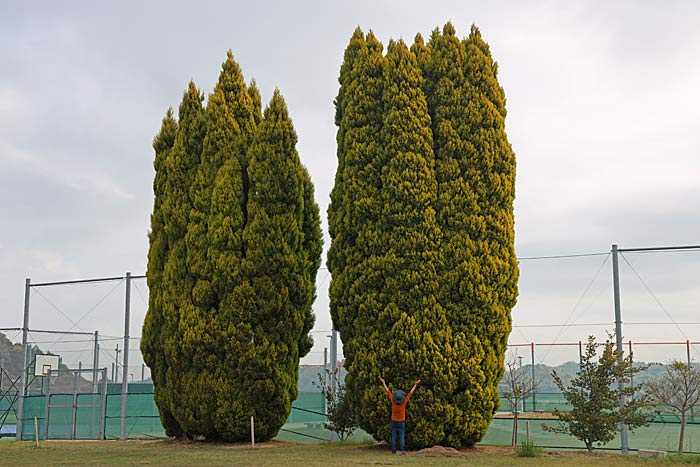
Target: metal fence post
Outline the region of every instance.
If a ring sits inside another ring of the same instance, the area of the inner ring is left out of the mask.
[[[126,272],[126,287],[125,310],[124,346],[123,349],[123,374],[122,381],[121,406],[120,440],[126,440],[126,427],[127,405],[128,384],[129,374],[128,376],[129,354],[129,343],[130,337],[129,333],[130,321],[130,305],[131,283],[131,272]]]
[[[613,243],[612,248],[613,287],[613,296],[614,300],[616,345],[617,351],[619,352],[618,363],[622,363],[623,355],[621,316],[620,294],[618,252],[618,245]],[[624,454],[628,453],[628,431],[625,422],[620,422],[621,446],[621,452]],[[620,410],[624,409],[625,403],[624,395],[620,395],[619,404]],[[618,383],[618,388],[621,392],[624,388],[624,384],[621,379]]]
[[[536,412],[536,401],[535,378],[535,345],[533,341],[531,344],[531,378],[532,398],[533,412]]]
[[[579,363],[581,366],[582,358],[582,341],[580,340],[578,341],[579,355]]]
[[[690,342],[688,339],[686,342],[687,363],[688,367],[692,366],[691,365],[691,355]],[[691,406],[690,411],[690,419],[691,423],[694,423],[694,408],[695,407]]]
[[[332,329],[331,339],[330,360],[330,379],[331,395],[334,399],[336,397],[335,390],[336,392],[338,374],[337,373],[337,330]],[[337,441],[337,435],[334,431],[331,434],[331,441]]]
[[[28,364],[27,351],[27,347],[29,324],[30,293],[31,282],[30,278],[25,278],[25,289],[24,312],[22,334],[22,357],[21,380],[18,392],[18,407],[16,421],[16,440],[21,442],[22,438],[24,409],[24,403],[27,381],[27,368]]]
[[[93,392],[97,394],[97,369],[99,365],[99,355],[98,332],[97,329],[94,333],[94,337],[93,360],[93,373],[92,378],[93,388]]]
[[[633,353],[632,341],[630,340],[629,339],[628,343],[630,359],[632,359]],[[633,387],[634,385],[634,376],[631,376],[630,379],[630,386]],[[632,363],[633,365],[633,360]]]
[[[72,405],[72,410],[71,408],[72,415],[71,440],[75,440],[77,436],[77,429],[76,425],[77,419],[78,395],[79,390],[78,387],[78,381],[81,376],[81,372],[80,369],[77,373],[73,371],[73,382]]]
[[[107,390],[107,383],[108,377],[107,372],[107,368],[102,368],[104,369],[100,369],[101,381],[97,384],[100,392],[100,402],[99,425],[99,429],[98,440],[105,440],[106,416]]]
[[[323,388],[327,388],[328,378],[328,348],[324,346],[324,360],[322,376]],[[323,413],[326,413],[327,408],[326,407],[326,401],[325,394],[323,394],[322,401]]]

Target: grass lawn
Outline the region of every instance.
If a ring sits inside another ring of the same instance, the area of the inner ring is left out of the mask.
[[[579,452],[548,452],[537,458],[518,458],[510,448],[480,446],[473,449],[460,451],[458,457],[427,457],[414,452],[404,456],[392,455],[385,445],[355,444],[306,444],[281,441],[273,441],[257,445],[255,450],[244,444],[220,444],[158,440],[159,441],[44,442],[37,448],[30,442],[0,441],[0,464],[10,466],[96,466],[163,465],[168,467],[185,466],[285,466],[314,467],[369,466],[436,466],[440,467],[472,465],[479,466],[626,466],[641,465],[645,466],[679,464],[671,458],[665,461],[641,461],[636,455],[598,454],[589,455]],[[700,456],[686,456],[683,463],[700,464]]]

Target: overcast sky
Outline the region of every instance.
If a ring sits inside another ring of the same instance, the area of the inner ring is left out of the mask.
[[[499,79],[507,94],[507,133],[517,156],[516,245],[520,257],[608,251],[613,242],[623,247],[700,244],[700,2],[683,2],[381,2],[197,2],[174,6],[175,2],[0,2],[0,327],[21,327],[24,277],[31,277],[34,282],[145,273],[152,194],[152,139],[168,106],[176,107],[190,78],[207,94],[211,92],[229,47],[248,78],[255,78],[267,103],[278,86],[287,101],[299,137],[298,150],[315,183],[318,202],[325,217],[336,166],[333,98],[344,49],[356,25],[373,32],[386,44],[390,38],[412,41],[416,31],[425,35],[450,19],[463,37],[473,22],[479,26],[499,66]],[[519,305],[513,310],[514,325],[602,323],[565,329],[517,327],[510,342],[575,342],[592,332],[602,337],[612,321],[610,262],[603,255],[578,259],[522,261]],[[700,326],[669,324],[700,321],[700,252],[627,256],[635,271],[622,260],[623,318],[629,322],[664,322],[668,325],[627,325],[624,337],[634,340],[700,340]],[[123,286],[91,310],[116,284],[42,290],[32,297],[32,328],[82,329],[120,336]],[[327,296],[328,273],[321,270],[318,281],[316,346],[305,362],[320,361],[330,323]],[[131,335],[139,336],[147,290],[142,280],[135,301]],[[651,354],[647,358],[667,359],[686,355],[682,349]]]

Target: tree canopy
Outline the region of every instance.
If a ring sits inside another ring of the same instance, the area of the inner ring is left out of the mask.
[[[275,436],[291,411],[291,403],[297,396],[298,360],[310,351],[312,343],[309,333],[314,323],[315,278],[320,262],[322,242],[319,211],[315,201],[312,182],[296,151],[297,137],[283,97],[277,90],[263,115],[257,84],[246,85],[240,66],[229,52],[214,90],[203,109],[203,98],[192,82],[183,98],[177,123],[169,111],[154,144],[156,151],[156,171],[154,211],[151,226],[148,277],[151,294],[141,347],[146,362],[152,370],[157,404],[168,435],[237,441],[250,439],[250,417],[254,415],[256,439],[264,440]]]
[[[510,312],[517,296],[518,265],[515,258],[513,213],[515,158],[505,133],[505,97],[496,79],[497,67],[476,26],[465,40],[459,41],[450,22],[441,30],[434,30],[427,44],[419,34],[410,49],[401,41],[390,43],[385,56],[375,35],[356,29],[346,50],[340,73],[336,111],[338,168],[328,213],[332,243],[329,252],[331,315],[343,341],[346,360],[348,398],[361,427],[379,439],[388,440],[388,406],[377,380],[381,376],[405,390],[416,377],[424,380],[407,413],[408,444],[415,447],[443,444],[457,447],[472,445],[482,438],[498,405],[498,383],[502,377],[507,338],[510,331]]]

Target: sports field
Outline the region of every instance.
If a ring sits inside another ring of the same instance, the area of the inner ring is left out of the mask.
[[[253,450],[249,445],[157,440],[159,441],[43,442],[37,449],[32,442],[0,441],[0,457],[2,465],[41,466],[96,466],[165,465],[169,467],[186,466],[269,466],[330,467],[379,465],[448,467],[469,465],[488,466],[633,466],[678,465],[680,459],[669,458],[665,461],[641,460],[635,455],[623,456],[619,454],[597,454],[590,455],[580,452],[548,452],[537,458],[518,458],[510,448],[481,446],[474,449],[459,451],[456,457],[422,455],[417,451],[403,456],[392,455],[386,446],[377,444],[302,444],[280,441],[275,441],[259,444]],[[700,456],[685,456],[680,464],[700,464]]]

